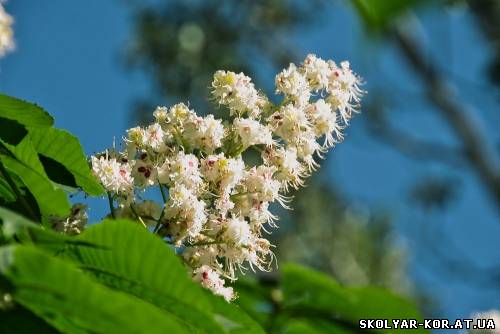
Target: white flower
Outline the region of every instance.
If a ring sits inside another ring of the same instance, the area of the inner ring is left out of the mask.
[[[135,149],[138,149],[144,147],[144,145],[146,134],[144,129],[138,126],[129,129],[125,132],[127,132],[127,139],[125,139],[127,146],[131,146]]]
[[[49,217],[49,221],[53,229],[59,232],[70,235],[77,235],[82,233],[88,221],[88,216],[86,212],[87,206],[81,203],[77,203],[72,206],[69,216],[63,218],[57,217]]]
[[[329,77],[331,74],[331,69],[328,63],[322,59],[317,57],[313,54],[308,54],[303,63],[303,70],[309,84],[312,90],[317,91],[321,90],[327,87],[329,83]]]
[[[260,230],[263,229],[268,233],[271,233],[263,228],[263,224],[267,223],[272,227],[277,227],[274,221],[279,218],[270,212],[269,207],[269,202],[266,202],[254,200],[252,206],[247,214],[248,219],[249,218],[251,227],[253,232],[260,235]]]
[[[235,158],[226,158],[223,153],[216,155],[211,155],[201,161],[201,171],[206,181],[216,184],[221,192],[228,192],[245,176],[245,165],[241,157]]]
[[[277,202],[286,208],[291,198],[284,196],[291,186],[296,189],[304,185],[304,179],[320,165],[314,159],[342,140],[342,131],[358,107],[363,92],[359,87],[361,80],[351,71],[348,62],[340,62],[340,67],[331,61],[326,62],[312,54],[307,56],[300,67],[292,64],[276,76],[276,92],[284,95],[282,101],[276,105],[256,89],[250,78],[242,73],[218,71],[214,74],[211,92],[215,101],[229,110],[229,117],[224,122],[210,114],[202,118],[182,102],[170,107],[157,107],[154,112],[155,122],[145,127],[134,127],[127,131],[125,152],[112,152],[104,156],[92,157],[92,170],[107,190],[114,193],[113,200],[118,204],[114,216],[141,220],[145,224],[162,226],[156,232],[175,247],[186,265],[193,269],[193,278],[206,288],[230,301],[235,298],[232,288],[224,286],[223,276],[235,281],[237,268],[243,272],[249,268],[269,271],[275,258],[269,241],[263,238],[264,232],[270,233],[278,218],[270,210],[271,203]],[[142,198],[149,192],[134,190],[159,185],[166,202],[162,205]],[[78,228],[71,220],[65,220],[59,228],[77,232]],[[250,147],[262,153],[260,158],[253,159],[246,152]],[[324,138],[323,146],[317,142]]]
[[[209,115],[203,118],[197,115],[194,111],[190,110],[182,103],[172,107],[168,118],[170,123],[169,129],[172,133],[173,137],[177,140],[177,144],[192,149],[194,148],[203,150],[204,152],[211,153],[216,149],[222,146],[222,140],[225,134],[225,130],[221,120],[215,119],[213,115]]]
[[[235,204],[231,199],[230,195],[228,191],[225,191],[221,193],[219,198],[215,200],[214,204],[216,206],[215,207],[222,217],[225,217],[228,211],[232,210],[234,208]]]
[[[183,103],[178,103],[169,108],[168,114],[167,117],[167,122],[171,124],[171,125],[182,126],[185,121],[191,116],[192,116],[196,117],[196,113],[194,111],[190,110],[188,106],[187,106]]]
[[[244,148],[254,145],[262,144],[267,145],[272,145],[273,143],[272,133],[270,129],[256,120],[245,118],[236,118],[233,123],[235,130],[239,137]]]
[[[352,116],[352,114],[355,110],[354,106],[350,102],[350,97],[349,92],[343,90],[337,89],[339,90],[332,90],[326,98],[326,100],[333,108],[338,110],[345,124],[349,124],[348,123]]]
[[[230,245],[243,246],[248,245],[252,239],[252,235],[249,224],[245,220],[243,217],[234,217],[228,219],[225,227],[225,231],[222,237],[226,242],[232,244]]]
[[[298,159],[296,147],[291,146],[286,148],[268,148],[263,151],[262,156],[265,163],[274,166],[278,169],[275,174],[275,178],[283,183],[283,187],[287,190],[289,185],[291,185],[296,189],[304,184],[302,179],[307,175],[301,162]]]
[[[4,56],[8,52],[14,50],[15,46],[13,35],[13,28],[12,30],[13,19],[5,10],[2,4],[0,2],[0,57]]]
[[[204,265],[194,270],[193,275],[193,279],[198,282],[200,282],[202,286],[212,291],[214,294],[222,296],[228,303],[235,298],[234,290],[230,287],[224,287],[225,282],[220,276],[220,274],[207,265]]]
[[[144,144],[148,147],[150,147],[153,151],[158,152],[163,152],[166,148],[164,140],[165,135],[159,123],[154,123],[146,128],[144,132]]]
[[[182,150],[173,156],[167,158],[162,166],[158,170],[158,179],[160,183],[170,185],[183,184],[190,189],[194,190],[199,188],[203,182],[199,168],[199,162],[197,157],[192,154],[185,154]]]
[[[203,120],[200,126],[199,133],[197,134],[199,143],[199,148],[208,153],[212,153],[216,149],[222,146],[222,139],[224,138],[225,132],[224,127],[221,120],[215,119],[213,115],[207,115]]]
[[[225,259],[227,274],[232,278],[234,278],[236,269],[240,269],[242,272],[247,269],[243,264],[247,261],[253,271],[255,267],[263,271],[269,271],[271,265],[275,257],[273,253],[270,249],[271,245],[268,240],[256,236],[250,233],[248,243],[243,246],[236,244],[223,244],[220,248],[222,253],[221,254]]]
[[[322,99],[318,99],[316,102],[311,104],[306,108],[306,112],[313,126],[316,136],[318,137],[325,136],[325,141],[324,146],[332,147],[336,142],[343,140],[343,136],[341,131],[342,127],[337,121],[337,115],[332,109],[331,105],[327,103]]]
[[[107,191],[111,191],[119,194],[130,193],[133,189],[133,184],[134,180],[131,176],[131,166],[127,163],[119,163],[115,158],[107,159],[104,155],[99,158],[92,156],[91,158],[92,166],[92,170],[95,176],[99,179],[101,183]]]
[[[345,61],[341,62],[341,67],[339,68],[332,60],[329,63],[331,69],[331,73],[329,83],[327,89],[328,95],[327,100],[333,107],[338,109],[344,122],[348,124],[349,120],[352,116],[352,113],[357,111],[358,104],[362,96],[365,92],[359,88],[362,80],[350,70],[349,62]]]
[[[248,172],[243,183],[246,189],[247,193],[252,194],[252,198],[253,198],[259,201],[270,202],[278,201],[282,204],[282,196],[280,195],[281,183],[272,177],[277,168],[269,166],[261,165],[260,166],[251,168]]]
[[[153,115],[157,123],[162,124],[164,124],[168,119],[168,108],[163,106],[158,106],[153,113]]]
[[[229,108],[231,116],[246,113],[253,117],[257,117],[260,113],[262,106],[267,102],[257,92],[250,78],[242,73],[237,74],[229,71],[217,71],[214,75],[212,83],[212,94],[218,103],[225,105]]]
[[[157,174],[156,169],[152,163],[149,160],[146,154],[146,158],[142,159],[135,160],[135,163],[133,168],[132,173],[134,180],[135,185],[140,188],[145,188],[153,185],[157,183]]]
[[[221,256],[225,258],[225,266],[226,272],[230,277],[234,278],[236,269],[240,269],[242,271],[246,269],[243,264],[247,261],[251,262],[259,263],[258,256],[254,251],[254,244],[257,237],[253,235],[249,225],[243,218],[239,217],[229,219],[225,222],[226,224],[224,227],[225,231],[221,239],[225,242],[220,245],[221,252]]]
[[[310,88],[307,81],[306,77],[298,70],[295,64],[291,63],[288,68],[284,70],[276,76],[275,80],[276,88],[276,92],[285,94],[291,98],[295,103],[299,105],[303,105],[309,100],[310,96]]]
[[[288,142],[291,143],[295,142],[302,132],[306,131],[310,128],[310,124],[305,113],[303,108],[290,104],[286,104],[268,118],[268,121],[274,133]]]
[[[169,198],[165,210],[165,218],[172,221],[170,224],[174,233],[173,237],[179,242],[183,237],[187,235],[192,238],[196,237],[201,231],[207,219],[205,212],[205,203],[197,198],[190,190],[183,185],[179,184],[169,189]]]
[[[316,140],[315,134],[310,131],[304,132],[297,138],[295,145],[297,152],[297,156],[305,162],[308,167],[310,171],[316,169],[320,165],[314,161],[314,154],[317,153],[322,158],[321,154],[325,151],[319,144]]]
[[[222,152],[216,155],[210,155],[204,159],[201,160],[201,171],[206,181],[216,183],[220,178],[221,173],[221,169],[227,164],[227,160]]]

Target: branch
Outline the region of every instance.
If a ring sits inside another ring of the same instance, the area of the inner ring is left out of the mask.
[[[393,126],[386,122],[385,122],[380,126],[370,126],[369,130],[373,135],[374,138],[394,148],[401,153],[407,156],[421,160],[439,161],[440,162],[455,167],[464,165],[464,155],[461,150],[447,146],[437,142],[425,141],[414,136],[405,131]]]
[[[110,211],[112,218],[112,219],[116,219],[115,210],[113,203],[113,201],[112,197],[111,192],[108,191],[107,193],[109,208],[110,206]]]
[[[421,50],[420,46],[409,31],[398,25],[393,31],[395,39],[399,47],[415,71],[421,78],[427,88],[426,94],[429,98],[438,108],[441,114],[448,122],[462,143],[465,156],[469,164],[490,194],[495,201],[498,209],[500,210],[500,175],[497,161],[493,159],[494,153],[489,150],[487,146],[487,141],[484,135],[476,125],[474,120],[470,115],[469,110],[461,103],[449,84],[441,75],[432,63],[428,62]]]

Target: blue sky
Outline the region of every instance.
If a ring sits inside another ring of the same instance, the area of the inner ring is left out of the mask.
[[[149,79],[140,73],[124,70],[122,54],[132,28],[132,17],[125,1],[90,0],[83,2],[56,0],[47,1],[11,0],[6,8],[15,18],[16,51],[0,61],[0,90],[7,94],[38,103],[56,118],[56,126],[67,129],[79,137],[87,153],[101,150],[111,144],[113,137],[120,138],[130,123],[131,102],[137,97],[147,96],[151,90]],[[433,316],[452,318],[466,317],[473,311],[500,308],[500,288],[467,284],[450,272],[442,270],[422,241],[422,235],[439,238],[436,226],[468,257],[484,265],[500,265],[500,221],[497,213],[480,185],[468,170],[451,170],[438,164],[418,163],[375,141],[364,132],[360,114],[348,131],[347,141],[329,153],[325,169],[329,178],[340,185],[354,205],[362,208],[373,207],[390,209],[395,214],[398,232],[410,255],[410,273],[418,286],[439,301],[439,313]],[[434,112],[422,93],[422,86],[390,43],[377,44],[368,38],[350,8],[342,5],[332,5],[318,15],[318,21],[309,28],[290,32],[290,37],[300,54],[315,53],[324,58],[349,59],[356,70],[366,79],[368,92],[375,83],[385,85],[393,91],[394,110],[390,110],[393,123],[420,137],[453,144],[455,139],[446,125]],[[499,114],[494,112],[499,100],[498,92],[488,86],[483,70],[490,52],[466,11],[454,10],[446,13],[429,10],[422,13],[417,29],[422,35],[431,59],[453,78],[461,98],[478,117],[479,126],[491,136],[498,138]],[[457,177],[460,181],[460,196],[448,212],[425,213],[410,206],[405,194],[415,177],[430,173]],[[104,200],[95,199],[90,202],[94,217],[101,216],[106,204]],[[273,80],[273,73],[267,73],[269,82]]]

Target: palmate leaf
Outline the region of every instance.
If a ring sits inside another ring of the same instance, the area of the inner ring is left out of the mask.
[[[69,211],[70,205],[64,190],[73,191],[77,186],[90,195],[100,195],[105,191],[92,174],[89,167],[83,150],[77,138],[66,131],[53,128],[53,118],[42,109],[34,104],[0,94],[0,161],[8,170],[9,174],[15,175],[22,181],[22,185],[27,188],[37,204],[40,212],[45,217],[52,215],[65,216]],[[13,190],[3,186],[6,182],[0,182],[0,196],[7,202],[13,202]]]
[[[12,296],[15,301],[36,314],[62,332],[73,333],[189,333],[186,327],[179,322],[175,317],[148,303],[130,295],[115,291],[94,281],[80,270],[73,263],[49,255],[31,246],[16,245],[0,247],[0,272],[13,286]]]
[[[211,305],[214,318],[221,324],[223,325],[225,332],[233,334],[264,334],[265,332],[259,324],[244,312],[244,311],[234,304],[228,303],[220,297],[216,297],[208,292],[206,292]]]
[[[103,194],[104,190],[100,184],[92,174],[81,146],[77,138],[64,130],[52,128],[46,129],[30,129],[29,135],[36,151],[41,155],[54,160],[61,164],[55,172],[60,175],[63,171],[62,168],[66,168],[74,177],[77,185],[83,189],[88,194],[97,196]]]
[[[43,109],[35,104],[15,98],[0,93],[0,117],[16,121],[21,124],[31,127],[48,127],[52,126],[54,122],[52,117]]]
[[[12,172],[19,176],[26,186],[34,196],[41,210],[42,214],[49,215],[51,214],[63,216],[69,212],[70,206],[69,202],[64,191],[51,182],[45,175],[39,173],[30,166],[22,163],[15,159],[4,155],[0,155],[0,160],[10,172]]]
[[[422,316],[411,302],[384,289],[372,287],[343,287],[324,274],[295,265],[285,265],[283,271],[283,289],[285,297],[285,309],[291,314],[300,317],[320,317],[328,319],[338,319],[344,323],[349,321],[353,328],[357,328],[360,319],[417,319],[422,320]],[[412,332],[415,330],[400,330],[396,332]]]
[[[16,200],[16,197],[14,193],[8,183],[4,178],[0,177],[0,198],[4,200],[6,202],[12,202]]]
[[[45,322],[44,320],[37,316],[32,312],[20,305],[13,305],[12,307],[5,310],[0,310],[0,333],[31,334],[35,333],[40,334],[55,334],[60,332]]]
[[[338,334],[345,334],[356,333],[356,331],[350,331],[338,326],[331,322],[323,321],[316,319],[312,320],[290,320],[284,325],[283,334],[329,334],[333,333]]]
[[[262,324],[268,324],[274,321],[276,319],[269,319],[277,316],[274,312],[276,302],[273,298],[273,292],[278,291],[278,282],[273,279],[263,280],[262,277],[259,281],[256,277],[241,277],[234,285],[239,297],[235,302],[241,307],[254,319]]]
[[[236,306],[228,303],[206,291],[190,279],[185,268],[169,246],[138,224],[130,221],[105,221],[86,230],[78,239],[105,247],[105,249],[95,249],[80,247],[71,247],[69,255],[80,264],[81,268],[94,275],[96,279],[109,286],[132,294],[184,320],[195,332],[210,333],[242,333],[252,334],[263,333],[262,329],[248,316]]]
[[[28,132],[26,126],[22,124],[15,120],[7,119],[9,118],[0,117],[0,139],[5,142],[12,145],[16,145],[24,139]]]
[[[69,212],[70,204],[64,191],[50,180],[46,173],[42,164],[39,159],[38,153],[35,149],[29,137],[25,136],[22,140],[15,145],[10,144],[1,139],[0,143],[2,148],[8,151],[0,155],[0,161],[10,173],[15,174],[30,191],[34,197],[38,205],[42,215],[55,215],[64,216]],[[30,123],[26,115],[22,120]],[[26,108],[29,108],[29,104],[25,103]],[[42,132],[50,128],[43,128]],[[35,120],[38,114],[34,113]],[[31,123],[38,124],[33,121]]]
[[[0,309],[0,333],[6,333],[27,334],[36,333],[45,334],[60,333],[57,330],[48,324],[42,319],[24,307],[11,301],[7,303],[4,302]],[[8,293],[14,289],[13,285],[0,274],[0,295],[4,300],[5,293]]]
[[[38,154],[31,143],[29,138],[25,137],[19,144],[15,146],[4,143],[3,146],[10,150],[13,156],[4,154],[0,154],[1,161],[8,171],[16,174],[31,192],[35,198],[42,214],[47,215],[53,214],[63,216],[69,213],[70,205],[65,192],[56,185],[48,178],[38,157]]]

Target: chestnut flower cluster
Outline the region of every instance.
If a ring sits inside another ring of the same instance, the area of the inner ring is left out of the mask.
[[[113,149],[91,157],[92,170],[108,192],[113,216],[136,219],[173,245],[191,271],[193,278],[205,287],[229,301],[235,297],[231,287],[226,286],[226,280],[235,281],[237,272],[248,268],[269,271],[274,260],[272,246],[265,236],[276,224],[277,217],[270,211],[270,205],[275,202],[287,208],[290,200],[286,195],[291,188],[296,189],[304,184],[304,180],[319,166],[316,160],[331,147],[343,139],[342,131],[358,108],[363,92],[359,87],[361,79],[351,71],[348,62],[325,61],[311,54],[298,66],[292,64],[276,76],[276,92],[283,96],[281,103],[275,105],[262,93],[257,90],[248,76],[228,71],[218,71],[214,74],[211,93],[215,103],[229,111],[227,120],[216,119],[213,115],[199,116],[185,104],[181,103],[168,107],[159,107],[153,112],[155,123],[145,126],[128,129],[122,152]],[[164,200],[164,204],[142,199],[143,190],[149,187],[159,187]]]
[[[12,51],[15,46],[14,42],[12,25],[13,23],[13,19],[5,10],[1,0],[0,2],[0,57],[2,57],[8,52]]]

